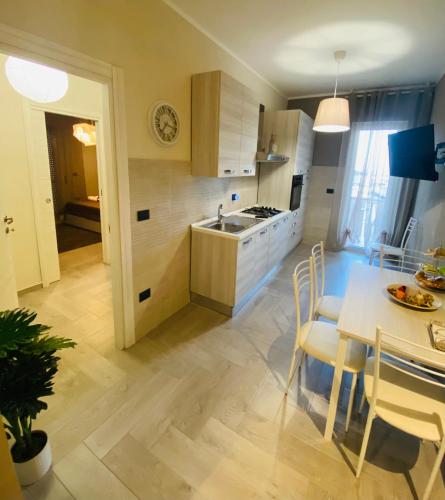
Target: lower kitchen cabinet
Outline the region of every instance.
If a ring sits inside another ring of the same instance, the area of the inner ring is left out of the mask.
[[[216,232],[192,230],[191,289],[193,301],[227,315],[232,316],[245,304],[251,293],[261,282],[264,278],[301,240],[303,227],[292,226],[298,219],[297,215],[289,213],[241,239],[232,238]]]

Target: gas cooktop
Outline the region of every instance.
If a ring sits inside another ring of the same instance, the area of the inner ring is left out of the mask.
[[[282,211],[275,208],[262,206],[255,206],[246,209],[241,212],[245,213],[255,215],[256,218],[268,218],[272,217],[281,213]]]

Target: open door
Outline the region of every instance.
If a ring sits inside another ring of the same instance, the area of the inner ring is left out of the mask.
[[[31,177],[34,212],[36,224],[36,231],[39,253],[42,284],[45,287],[54,282],[60,280],[60,273],[58,252],[50,172],[48,148],[45,119],[45,112],[25,106],[25,126]]]
[[[6,214],[0,205],[0,292],[0,311],[11,309],[18,307],[18,300],[12,253],[10,246],[10,239],[14,229],[13,218],[11,214]],[[2,194],[0,191],[0,202],[2,198]]]

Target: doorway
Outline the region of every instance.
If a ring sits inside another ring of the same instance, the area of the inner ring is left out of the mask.
[[[103,191],[100,180],[97,152],[96,122],[79,117],[74,117],[46,112],[45,116],[51,185],[58,251],[59,254],[82,247],[102,242],[102,232],[101,221],[106,217],[102,205]],[[103,234],[106,239],[108,232],[106,226]]]
[[[6,206],[8,201],[4,196],[0,196],[2,204],[1,211],[3,225],[0,240],[0,252],[2,257],[2,267],[0,275],[2,290],[0,305],[2,309],[11,308],[17,305],[17,290],[33,293],[42,286],[46,286],[57,279],[48,279],[44,272],[45,266],[38,262],[36,268],[40,273],[41,284],[32,286],[33,279],[28,282],[24,281],[19,285],[13,271],[22,270],[22,266],[14,265],[13,238],[19,234],[31,236],[32,245],[17,245],[25,256],[24,262],[36,263],[34,249],[43,252],[51,243],[51,224],[47,224],[49,211],[53,222],[53,234],[56,241],[54,210],[52,204],[53,195],[51,191],[45,192],[39,165],[45,155],[48,163],[48,145],[45,128],[45,148],[34,141],[35,135],[26,134],[17,150],[24,156],[25,161],[19,163],[28,167],[30,174],[25,182],[2,182],[3,191],[15,191],[17,200],[24,199],[33,209],[33,216],[28,222],[34,223],[36,229],[28,231],[24,225],[19,232],[19,225],[24,221],[23,214],[29,213],[21,202],[14,218],[10,207]],[[126,347],[134,343],[134,332],[128,298],[124,292],[131,280],[131,276],[123,271],[126,266],[121,251],[129,246],[120,244],[121,226],[121,214],[118,202],[116,156],[121,150],[116,144],[112,147],[113,142],[116,138],[113,123],[122,126],[122,119],[112,122],[113,101],[110,100],[112,89],[105,77],[105,82],[96,82],[100,89],[99,102],[105,106],[103,119],[103,123],[97,123],[100,135],[104,138],[102,151],[97,153],[98,159],[101,155],[106,162],[110,176],[105,182],[107,189],[111,186],[108,215],[115,224],[114,239],[110,242],[111,254],[117,257],[108,271],[110,288],[108,292],[102,282],[101,293],[111,301],[112,294],[111,311],[107,311],[108,316],[117,320],[117,327],[115,331],[115,343],[119,348]],[[87,108],[74,111],[65,103],[60,110],[51,109],[43,109],[36,103],[22,102],[20,114],[7,122],[7,127],[12,130],[18,125],[31,130],[36,121],[45,122],[45,112],[61,111],[62,115],[72,115],[94,121],[95,117],[88,116]],[[79,277],[79,268],[85,269],[92,257],[78,254],[75,259],[77,278]],[[9,157],[2,163],[9,172],[15,171]],[[52,51],[63,60],[65,56],[53,46]],[[60,254],[65,256],[70,252],[82,251],[82,247]],[[3,137],[1,148],[8,143],[8,137]],[[94,276],[89,276],[89,285],[95,281]],[[109,75],[109,83],[114,76],[110,68]],[[0,31],[0,45],[5,34]],[[81,78],[70,74],[70,78],[79,79]],[[108,221],[107,230],[112,225]],[[2,60],[7,57],[1,54]],[[18,99],[26,100],[19,95]],[[43,208],[46,204],[46,215]],[[1,74],[4,78],[3,66]],[[1,99],[6,103],[9,99]],[[47,187],[51,189],[51,181]],[[81,67],[84,61],[79,61]],[[57,243],[55,247],[58,255]],[[111,294],[111,280],[113,285]],[[121,154],[118,161],[122,160]],[[101,310],[106,311],[106,306]],[[83,74],[89,72],[84,70]]]

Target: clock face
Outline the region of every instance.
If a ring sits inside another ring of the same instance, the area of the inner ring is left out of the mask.
[[[165,102],[155,104],[151,113],[151,127],[155,137],[162,145],[171,145],[177,142],[179,131],[179,118],[177,113],[174,108]]]

